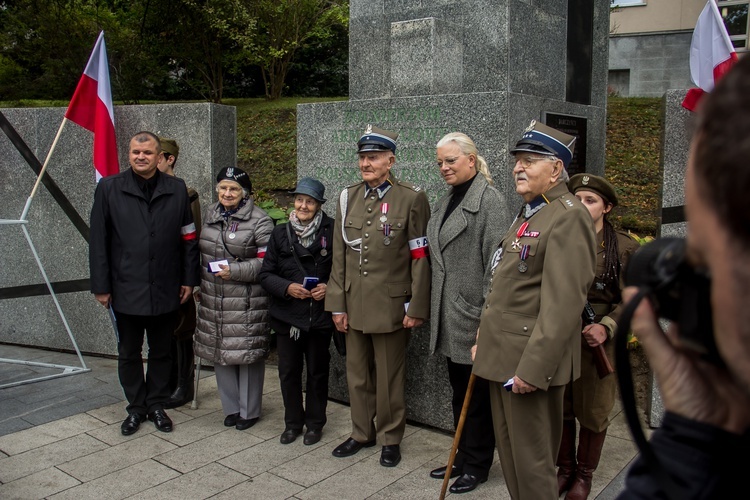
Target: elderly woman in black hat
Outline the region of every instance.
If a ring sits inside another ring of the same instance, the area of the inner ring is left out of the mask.
[[[563,434],[557,461],[558,469],[558,493],[568,492],[565,498],[569,500],[580,500],[588,498],[591,488],[593,474],[598,465],[616,395],[616,378],[612,375],[601,377],[596,368],[594,349],[602,344],[610,361],[614,359],[614,344],[612,340],[621,308],[622,271],[631,255],[639,248],[639,244],[628,234],[614,229],[606,217],[618,203],[615,188],[605,178],[586,173],[572,176],[567,187],[585,205],[592,217],[596,232],[597,267],[595,279],[586,297],[596,314],[594,323],[582,327],[581,377],[565,387]],[[576,418],[580,424],[579,443],[576,454]]]
[[[225,417],[224,425],[243,431],[255,424],[260,416],[265,367],[264,362],[269,352],[270,340],[270,329],[268,321],[268,298],[260,283],[259,274],[268,241],[274,225],[272,219],[261,209],[255,206],[252,196],[252,185],[247,173],[235,167],[221,169],[217,177],[218,202],[210,206],[205,213],[200,240],[202,263],[201,295],[195,344],[195,353],[213,364],[219,393]]]
[[[294,192],[294,209],[287,224],[274,227],[260,274],[261,284],[271,296],[270,314],[271,327],[277,333],[278,366],[285,411],[285,429],[279,438],[282,444],[290,444],[302,433],[303,425],[307,430],[303,439],[304,445],[316,444],[321,438],[326,419],[330,354],[329,349],[333,328],[331,313],[324,310],[324,302],[332,261],[333,220],[322,211],[325,189],[322,183],[310,177],[300,179]],[[303,406],[302,385],[303,360],[307,367],[306,386],[306,404]]]

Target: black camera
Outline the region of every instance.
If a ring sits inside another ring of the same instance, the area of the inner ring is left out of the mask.
[[[648,290],[648,295],[659,317],[676,322],[679,328],[680,339],[683,345],[696,351],[709,361],[720,366],[724,364],[719,354],[714,340],[712,314],[710,300],[710,279],[707,274],[694,268],[686,259],[686,241],[681,238],[660,238],[640,248],[633,254],[624,271],[624,281],[626,286],[634,286]]]

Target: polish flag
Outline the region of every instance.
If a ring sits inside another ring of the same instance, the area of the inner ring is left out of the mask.
[[[118,156],[115,136],[114,117],[108,63],[103,30],[99,36],[73,97],[65,114],[66,118],[94,133],[93,159],[97,182],[102,178],[119,172]]]
[[[690,61],[691,79],[699,88],[690,89],[681,105],[691,111],[695,111],[701,97],[712,90],[715,84],[730,68],[737,60],[737,56],[717,6],[714,0],[709,0],[699,17],[692,38],[690,53]]]

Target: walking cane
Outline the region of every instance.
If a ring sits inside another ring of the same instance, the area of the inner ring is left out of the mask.
[[[197,360],[195,367],[195,372],[196,370],[195,376],[194,397],[191,404],[191,409],[196,410],[198,407],[197,399],[198,397],[198,389],[200,377],[201,363],[201,358],[198,356],[196,356]]]
[[[472,373],[469,380],[463,405],[452,445],[451,450],[442,485],[439,499],[444,500],[454,461],[458,445],[462,432],[466,416],[472,395],[476,376]]]

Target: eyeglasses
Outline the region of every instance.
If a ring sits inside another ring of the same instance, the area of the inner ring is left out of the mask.
[[[468,156],[464,154],[460,154],[454,157],[447,157],[443,160],[445,161],[438,160],[437,163],[438,168],[442,167],[444,163],[450,166],[454,165],[459,158],[463,156]]]
[[[514,164],[520,161],[524,168],[529,168],[538,161],[548,160],[549,161],[554,161],[557,159],[552,156],[535,157],[527,156],[513,156],[512,161]]]

